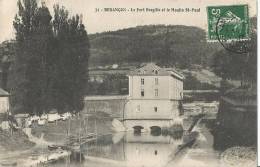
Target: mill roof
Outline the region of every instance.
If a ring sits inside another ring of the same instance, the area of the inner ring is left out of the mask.
[[[184,76],[180,73],[175,70],[176,69],[170,68],[162,68],[157,65],[154,63],[148,63],[143,66],[130,72],[129,75],[130,76],[172,76],[178,79],[183,80],[184,78]]]

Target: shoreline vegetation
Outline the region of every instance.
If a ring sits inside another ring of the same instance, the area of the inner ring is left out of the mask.
[[[41,126],[33,124],[31,130],[33,136],[37,138],[43,138],[44,141],[61,145],[65,143],[66,141],[68,130],[68,120],[64,121],[60,120],[60,121],[52,123],[48,123]],[[84,124],[87,128],[87,133],[93,133],[97,132],[98,135],[107,134],[113,134],[112,127],[112,118],[108,117],[99,118],[95,117],[89,117],[92,118],[98,118],[96,119],[90,119],[84,123],[84,119],[77,117],[73,117],[70,122],[70,127],[71,135],[77,136],[79,133],[83,133],[86,129],[83,128]],[[15,131],[13,137],[7,132],[0,131],[0,146],[6,150],[11,151],[19,149],[18,151],[25,151],[30,149],[34,147],[38,143],[32,143],[26,135],[20,130]],[[256,153],[256,149],[251,147],[240,147],[232,147],[221,151],[221,161],[229,166],[233,167],[236,158],[241,156],[241,160],[240,164],[244,164],[247,162],[251,164],[255,162]],[[212,133],[212,121],[208,122],[203,116],[194,116],[189,118],[193,120],[190,123],[190,133],[186,129],[187,133],[184,136],[185,140],[183,144],[179,146],[178,150],[175,152],[176,158],[182,155],[184,151],[188,148],[196,147],[196,141],[199,137],[200,134],[196,131],[196,126],[201,123],[206,125],[207,129]],[[83,122],[82,123],[82,127],[79,127],[79,121]],[[17,143],[14,146],[13,143]]]
[[[27,150],[35,146],[35,143],[31,142],[26,134],[20,129],[13,131],[12,134],[9,132],[4,130],[0,130],[0,148],[8,152],[11,151],[18,151]]]

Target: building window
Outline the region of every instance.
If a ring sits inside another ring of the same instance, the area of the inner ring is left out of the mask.
[[[158,89],[155,89],[155,96],[158,97]]]
[[[154,112],[157,112],[158,110],[158,108],[156,107],[154,107]]]
[[[144,97],[144,89],[141,89],[141,96]]]
[[[155,78],[155,85],[158,85],[158,78]]]
[[[141,110],[141,108],[139,104],[136,109],[137,112],[140,112]]]
[[[144,78],[141,78],[141,85],[144,85]]]

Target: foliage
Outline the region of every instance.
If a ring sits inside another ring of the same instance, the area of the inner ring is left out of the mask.
[[[60,110],[73,110],[78,111],[82,109],[83,105],[84,96],[86,92],[87,79],[87,75],[89,51],[89,44],[88,40],[87,33],[84,26],[81,22],[80,16],[78,15],[68,18],[68,11],[63,8],[65,7],[60,8],[57,4],[54,7],[54,21],[53,21],[55,37],[55,44],[56,50],[54,64],[55,73],[54,92],[56,92],[55,97],[57,106],[56,107]]]
[[[215,86],[208,83],[201,83],[197,78],[193,76],[189,73],[189,74],[185,76],[184,85],[183,84],[184,90],[213,90],[218,89]]]
[[[43,3],[39,8],[36,0],[18,0],[18,7],[19,10],[14,20],[13,24],[16,31],[16,49],[13,63],[11,67],[11,74],[8,80],[9,89],[12,95],[11,100],[14,112],[25,112],[29,113],[40,114],[47,112],[54,108],[62,112],[65,110],[74,111],[79,111],[82,107],[84,94],[87,83],[87,74],[89,51],[89,46],[87,33],[78,15],[69,18],[69,13],[62,7],[61,9],[58,5],[54,6],[54,18],[53,20],[48,8]]]
[[[9,73],[9,71],[11,63],[13,60],[15,49],[15,41],[13,40],[9,40],[11,41],[5,41],[0,44],[0,67],[2,70],[1,82],[1,86],[5,91],[7,87],[7,81]]]
[[[210,43],[206,41],[206,32],[200,28],[178,25],[149,25],[147,26],[141,26],[114,31],[94,34],[90,35],[89,37],[91,45],[91,50],[90,64],[95,65],[113,64],[132,63],[154,62],[162,66],[172,66],[174,65],[181,68],[189,68],[193,64],[198,64],[204,67],[209,66],[212,61],[212,55],[222,47],[216,43]]]
[[[216,74],[224,79],[228,79],[239,80],[241,81],[241,84],[250,82],[256,82],[257,78],[256,76],[257,72],[257,41],[257,35],[255,30],[254,29],[255,25],[252,25],[251,39],[248,41],[244,41],[244,42],[248,47],[249,45],[249,49],[247,53],[236,53],[223,49],[219,51],[214,54],[214,60],[212,66],[213,69]],[[252,22],[252,24],[256,24],[255,19],[256,18],[251,18]]]
[[[105,76],[104,75],[103,82],[100,82],[102,83],[96,81],[92,82],[89,82],[90,89],[88,90],[88,94],[95,95],[101,95],[118,94],[128,94],[128,79],[125,75],[119,74],[110,74]]]

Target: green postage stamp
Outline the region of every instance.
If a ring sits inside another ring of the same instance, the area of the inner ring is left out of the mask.
[[[245,40],[249,39],[249,20],[248,9],[248,5],[233,5],[231,6],[208,6],[207,8],[208,22],[208,40],[211,41],[217,41],[241,40]]]

